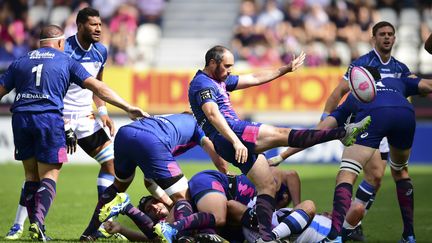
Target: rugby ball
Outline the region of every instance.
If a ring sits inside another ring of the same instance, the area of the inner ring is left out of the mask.
[[[372,102],[376,96],[376,84],[373,76],[366,68],[354,66],[350,69],[348,84],[349,82],[349,87],[354,97],[361,102],[366,103]]]

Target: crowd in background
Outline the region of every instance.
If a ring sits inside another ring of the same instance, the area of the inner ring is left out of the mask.
[[[397,16],[405,9],[416,9],[420,18],[419,26],[412,26],[411,29],[417,29],[418,43],[413,43],[412,48],[419,48],[420,42],[424,43],[432,28],[432,23],[429,21],[432,15],[432,2],[426,0],[420,1],[404,0],[292,0],[288,1],[276,0],[245,0],[241,2],[240,13],[236,24],[232,46],[239,60],[244,60],[249,66],[259,66],[278,65],[282,63],[289,63],[292,57],[292,53],[298,53],[298,50],[305,50],[307,54],[306,66],[336,66],[345,65],[371,49],[372,26],[384,17],[379,15],[386,10],[393,11]],[[398,33],[398,23],[393,23],[396,29]]]
[[[47,23],[57,24],[64,27],[66,37],[76,34],[76,26],[75,21],[78,10],[87,6],[91,6],[99,10],[103,23],[102,28],[102,43],[106,45],[109,51],[108,60],[108,64],[121,65],[127,65],[134,61],[133,57],[134,51],[130,47],[135,46],[135,35],[138,27],[146,23],[151,23],[160,27],[162,15],[165,4],[165,0],[0,0],[0,70],[8,66],[10,62],[32,49],[37,48],[38,37],[41,26]]]
[[[252,67],[261,66],[277,65],[290,62],[293,53],[303,50],[307,53],[306,66],[335,66],[346,65],[351,61],[371,49],[371,26],[380,19],[380,10],[390,9],[399,15],[403,9],[416,9],[421,19],[417,33],[419,41],[412,44],[413,48],[419,48],[432,29],[432,2],[427,0],[261,0],[243,0],[240,5],[239,16],[233,27],[233,36],[231,47],[238,60]],[[4,69],[14,59],[37,47],[37,41],[40,28],[43,24],[51,23],[63,26],[67,37],[76,33],[75,17],[78,10],[89,5],[99,10],[103,21],[102,41],[109,49],[108,64],[124,66],[135,62],[141,57],[136,54],[137,41],[136,34],[140,26],[150,23],[161,28],[163,11],[167,0],[0,0],[0,69]],[[398,33],[398,23],[393,23],[396,27]]]

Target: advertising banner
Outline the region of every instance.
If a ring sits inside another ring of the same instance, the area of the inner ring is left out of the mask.
[[[343,148],[342,144],[338,141],[333,141],[322,144],[316,145],[297,154],[288,159],[287,162],[298,163],[339,163]],[[425,163],[432,164],[432,157],[430,153],[430,145],[429,141],[432,136],[432,123],[430,122],[424,123],[420,121],[417,125],[412,152],[409,163]],[[0,143],[0,163],[10,162],[14,162],[14,151],[13,136],[10,121],[11,123],[11,116],[2,116],[0,119]],[[206,153],[198,146],[176,158],[183,161],[206,161],[210,162],[210,160]],[[80,148],[79,147],[73,156],[68,155],[69,163],[97,163]],[[114,121],[117,129],[121,126],[132,122],[126,117],[114,117]],[[283,151],[286,148],[279,148],[268,151],[265,155],[269,158]],[[302,126],[294,126],[298,128]]]

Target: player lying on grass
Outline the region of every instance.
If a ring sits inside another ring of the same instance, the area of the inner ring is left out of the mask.
[[[377,149],[382,138],[387,136],[390,147],[390,156],[389,161],[392,173],[398,186],[397,196],[401,206],[401,213],[404,220],[404,229],[401,242],[415,242],[413,218],[414,202],[412,181],[406,174],[416,125],[415,114],[412,104],[408,102],[406,98],[413,95],[421,95],[432,93],[432,79],[412,78],[382,78],[375,68],[367,67],[375,79],[377,88],[377,97],[372,103],[360,103],[351,95],[337,108],[338,109],[317,126],[328,127],[333,127],[343,123],[352,113],[356,114],[356,120],[362,119],[365,115],[370,115],[374,121],[366,131],[358,136],[354,145],[344,149],[340,170],[337,176],[337,185],[335,189],[332,218],[332,231],[328,238],[333,239],[341,235],[341,226],[351,202],[352,186],[364,166],[366,166]],[[364,181],[361,185],[361,190],[357,192],[358,202],[364,207],[374,193],[376,185],[369,184]],[[300,150],[289,148],[286,152],[281,155],[282,160]]]
[[[194,237],[198,241],[227,242],[226,240],[216,234],[216,229],[225,226],[226,222],[227,206],[227,200],[234,199],[246,205],[252,201],[256,195],[256,189],[246,176],[242,175],[236,176],[229,176],[220,172],[212,170],[208,170],[196,174],[189,182],[190,192],[193,203],[193,207],[199,210],[195,213],[189,203],[182,204],[182,209],[168,218],[167,222],[171,222],[170,226],[163,224],[159,224],[154,228],[163,227],[172,227],[171,233],[175,232],[175,236],[173,235],[168,238],[161,237],[167,242],[173,239],[189,241],[191,240],[188,230],[194,229],[198,230],[198,234]],[[292,201],[295,206],[300,202],[300,181],[296,171],[282,171],[278,169],[273,169],[279,190],[277,196],[279,207],[287,204]],[[148,216],[156,221],[167,216],[168,208],[157,200],[144,197],[140,202],[139,208]],[[145,234],[137,233],[129,235],[131,238],[136,239],[137,235],[141,235],[142,239],[155,237],[146,229]],[[124,236],[128,237],[128,233]],[[109,225],[112,223],[105,223]]]

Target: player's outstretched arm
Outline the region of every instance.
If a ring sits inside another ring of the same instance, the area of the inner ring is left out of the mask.
[[[99,117],[102,123],[103,127],[108,127],[110,131],[110,135],[113,136],[114,136],[115,128],[114,123],[110,117],[109,118],[108,113],[105,102],[97,96],[93,94],[93,100],[98,110]],[[101,70],[98,74],[96,78],[101,81],[103,80],[103,70]]]
[[[229,126],[227,122],[220,112],[216,103],[212,102],[207,102],[202,105],[202,109],[206,116],[209,121],[225,139],[232,143],[235,150],[235,158],[238,163],[244,163],[247,161],[248,153],[247,149],[232,130]]]
[[[425,43],[424,47],[427,52],[431,54],[432,54],[432,33],[431,33],[428,38],[425,42]]]
[[[207,137],[203,137],[201,141],[201,145],[204,150],[205,150],[212,160],[214,164],[218,170],[219,171],[225,174],[229,173],[228,172],[228,162],[223,159],[223,158],[219,156],[215,150],[214,145],[211,140]]]
[[[123,235],[130,241],[146,241],[149,239],[141,232],[135,231],[123,226],[119,223],[114,221],[108,221],[104,223],[105,230],[109,233],[112,234],[119,233]]]
[[[276,69],[268,70],[263,71],[251,74],[244,75],[240,75],[238,83],[236,89],[242,89],[263,84],[271,81],[284,75],[289,72],[293,72],[302,66],[304,62],[306,55],[303,51],[298,57],[293,56],[293,60],[288,64]]]
[[[344,95],[348,93],[350,89],[348,84],[346,80],[342,79],[341,80],[336,88],[335,88],[327,99],[325,105],[324,109],[323,114],[321,117],[321,120],[324,120],[331,112],[335,110]]]
[[[123,99],[115,92],[104,83],[92,77],[90,77],[83,81],[83,85],[84,87],[89,89],[100,98],[105,101],[117,107],[126,111],[131,119],[136,119],[142,117],[149,117],[150,115],[138,107],[132,106]]]

